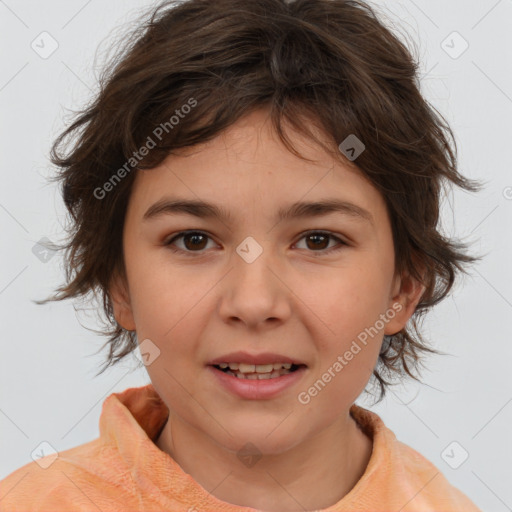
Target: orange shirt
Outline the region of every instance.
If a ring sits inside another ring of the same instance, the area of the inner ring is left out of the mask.
[[[151,384],[109,395],[104,401],[99,424],[101,433],[97,439],[68,450],[33,461],[16,470],[0,482],[0,511],[77,512],[85,511],[120,512],[138,511],[207,512],[256,512],[254,508],[237,506],[218,499],[207,492],[168,455],[153,444],[168,417],[168,410]],[[323,510],[324,512],[357,511],[388,512],[392,511],[409,512],[481,512],[464,494],[450,484],[439,470],[419,453],[399,441],[376,414],[353,404],[351,414],[362,428],[373,440],[373,451],[366,471],[351,491],[335,504]],[[45,460],[52,463],[43,470]]]

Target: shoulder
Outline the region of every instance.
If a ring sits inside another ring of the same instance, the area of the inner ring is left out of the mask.
[[[376,413],[355,405],[350,411],[358,424],[373,441],[373,451],[367,468],[353,494],[358,499],[362,493],[365,497],[371,494],[375,499],[375,506],[379,508],[384,502],[389,510],[396,508],[406,512],[430,511],[443,512],[481,512],[467,496],[448,482],[442,471],[415,449],[398,440],[394,434]]]
[[[398,440],[395,440],[395,453],[404,483],[406,482],[411,488],[411,510],[416,509],[420,510],[430,506],[432,510],[440,510],[447,512],[463,510],[467,512],[481,512],[479,508],[461,491],[450,483],[440,469],[415,449]],[[412,493],[414,489],[417,493]],[[405,510],[409,510],[406,506]]]
[[[108,474],[117,467],[117,463],[109,454],[109,447],[101,446],[98,439],[68,450],[44,457],[26,464],[12,472],[0,482],[0,511],[14,512],[19,511],[51,511],[55,512],[72,510],[77,511],[88,511],[96,508],[92,503],[95,488],[108,488],[109,482]],[[121,466],[116,469],[122,470]]]

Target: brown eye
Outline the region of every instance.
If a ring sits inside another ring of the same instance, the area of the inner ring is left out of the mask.
[[[195,231],[187,232],[180,233],[164,244],[170,246],[172,250],[178,251],[191,252],[202,252],[206,247],[207,241],[211,238],[204,233]],[[177,240],[183,239],[183,247],[179,247],[176,249],[172,247]]]
[[[304,239],[306,240],[306,247],[309,251],[316,252],[329,253],[340,249],[347,245],[344,241],[337,237],[327,232],[317,231],[313,231],[307,233],[302,236],[301,240]],[[332,239],[338,242],[338,247],[329,247],[329,243]]]
[[[191,256],[199,256],[206,252],[208,241],[213,239],[205,233],[198,231],[185,231],[178,234],[163,244],[174,252],[187,254]],[[328,232],[316,231],[312,231],[303,235],[300,240],[306,240],[306,245],[305,249],[309,252],[318,253],[319,256],[335,252],[349,245],[338,237]],[[329,247],[331,241],[335,241],[339,244]],[[181,246],[177,245],[177,241],[182,241]]]
[[[307,240],[311,242],[311,245],[308,245],[308,248],[313,249],[325,249],[328,247],[329,243],[329,235],[321,234],[313,234],[307,236],[306,239]]]
[[[183,237],[185,247],[191,250],[196,249],[200,249],[198,250],[204,249],[206,237],[202,234],[191,233],[193,234],[188,234]]]

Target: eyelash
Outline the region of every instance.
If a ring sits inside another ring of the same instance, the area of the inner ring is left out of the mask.
[[[184,253],[193,257],[199,256],[204,254],[204,250],[198,251],[192,251],[180,249],[172,246],[175,241],[187,235],[191,235],[196,234],[205,236],[210,239],[212,238],[205,232],[193,230],[185,231],[179,233],[163,244],[166,246],[172,251],[176,253]],[[299,241],[309,236],[316,234],[327,236],[339,242],[339,246],[333,248],[316,251],[308,251],[314,253],[319,253],[318,256],[322,256],[326,254],[330,254],[338,251],[349,245],[344,241],[338,237],[326,231],[311,230],[303,234],[299,239]]]

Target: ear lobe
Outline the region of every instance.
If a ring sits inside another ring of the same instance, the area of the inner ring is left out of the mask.
[[[126,280],[116,276],[112,281],[109,292],[113,307],[114,316],[118,324],[125,329],[129,331],[134,331],[136,328],[130,301],[129,292],[127,288]]]
[[[420,301],[426,288],[423,284],[409,274],[406,274],[398,280],[398,291],[390,300],[389,307],[393,309],[396,313],[394,317],[387,323],[384,332],[385,335],[391,335],[395,334],[404,328],[407,322],[414,313],[417,305]]]

